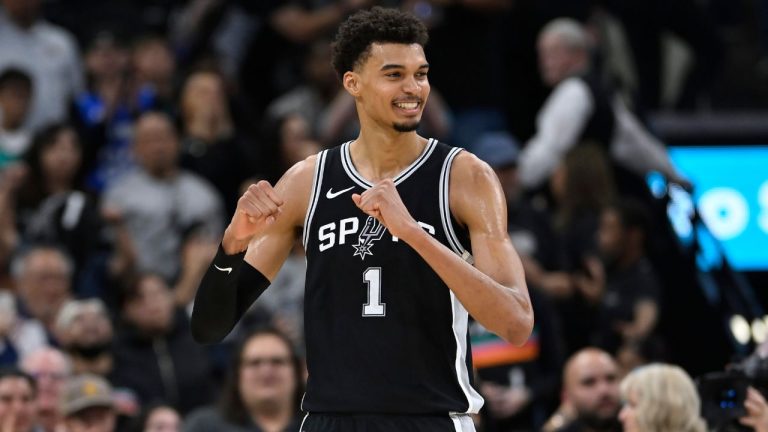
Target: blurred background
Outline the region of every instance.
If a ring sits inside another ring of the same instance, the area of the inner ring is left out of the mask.
[[[679,365],[692,377],[754,363],[746,373],[757,388],[768,380],[761,347],[768,335],[768,6],[765,0],[110,0],[0,0],[0,365],[18,365],[37,379],[39,390],[29,421],[48,431],[73,430],[57,402],[68,376],[87,372],[106,378],[114,390],[119,430],[146,430],[155,413],[177,430],[284,430],[296,418],[302,385],[304,256],[298,244],[271,287],[223,345],[201,346],[192,341],[187,323],[194,295],[244,187],[263,178],[274,184],[288,167],[314,153],[357,137],[355,102],[344,92],[330,64],[330,42],[338,24],[353,12],[376,5],[399,8],[417,15],[428,27],[431,94],[419,133],[471,151],[494,167],[508,199],[510,236],[524,262],[537,319],[533,336],[523,348],[507,345],[477,324],[470,327],[478,383],[488,402],[477,425],[487,431],[538,430],[561,406],[563,370],[567,358],[584,347],[600,347],[615,359],[619,377],[641,364],[662,361]]]

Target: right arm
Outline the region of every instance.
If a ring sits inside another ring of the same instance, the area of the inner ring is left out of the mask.
[[[275,277],[294,244],[298,229],[303,223],[307,208],[311,189],[316,157],[312,156],[291,168],[273,188],[265,181],[250,186],[247,192],[239,199],[237,209],[225,232],[219,252],[205,274],[196,295],[191,320],[192,334],[197,341],[203,343],[221,342],[252,304]]]

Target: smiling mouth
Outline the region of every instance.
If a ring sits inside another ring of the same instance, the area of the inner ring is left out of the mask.
[[[418,108],[421,104],[420,102],[416,101],[410,101],[408,102],[398,102],[394,103],[395,106],[401,109],[408,110],[413,110]]]

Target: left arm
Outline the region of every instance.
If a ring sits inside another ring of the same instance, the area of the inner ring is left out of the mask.
[[[507,234],[505,201],[501,187],[493,171],[484,163],[469,153],[460,153],[454,162],[450,180],[451,193],[450,200],[451,210],[458,220],[469,229],[475,260],[474,267],[423,230],[410,215],[401,200],[392,181],[388,179],[380,182],[361,195],[353,194],[353,201],[366,213],[377,218],[391,233],[407,243],[427,262],[453,292],[472,316],[482,325],[511,343],[524,344],[533,329],[533,313],[521,262]]]
[[[526,144],[520,155],[519,166],[519,174],[520,180],[525,187],[530,189],[538,187],[544,183],[556,169],[567,153],[572,148],[578,143],[578,138],[586,126],[594,110],[594,102],[587,86],[581,79],[571,78],[564,81],[555,88],[544,104],[537,117],[537,128],[536,133]]]

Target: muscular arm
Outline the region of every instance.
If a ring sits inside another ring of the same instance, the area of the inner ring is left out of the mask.
[[[521,262],[509,239],[506,228],[506,207],[502,191],[494,172],[484,163],[471,154],[461,152],[455,161],[450,180],[450,204],[453,214],[469,229],[475,261],[474,267],[424,231],[414,222],[403,206],[391,205],[391,194],[384,192],[378,197],[371,195],[362,197],[359,206],[379,218],[389,230],[411,246],[432,268],[454,293],[471,315],[484,326],[511,343],[522,344],[528,339],[533,326],[533,314]],[[382,190],[395,187],[384,183]]]
[[[224,338],[263,291],[258,285],[273,280],[289,253],[295,241],[297,228],[302,225],[309,198],[316,157],[312,156],[291,168],[275,186],[274,191],[278,196],[284,198],[284,203],[274,215],[274,221],[267,223],[255,217],[253,223],[260,224],[256,232],[243,231],[249,227],[242,221],[245,216],[243,198],[238,202],[238,209],[226,231],[222,243],[222,252],[231,258],[246,249],[244,262],[237,262],[227,266],[232,268],[231,272],[224,273],[209,268],[197,292],[191,322],[193,334],[198,341],[210,343],[219,341]]]
[[[533,313],[521,261],[508,236],[506,206],[502,189],[495,174],[491,168],[471,154],[463,152],[456,157],[450,180],[451,193],[450,198],[451,210],[460,223],[465,224],[469,231],[475,263],[475,269],[482,277],[472,277],[469,283],[459,284],[453,290],[472,316],[487,328],[513,343],[524,344],[533,328]]]

